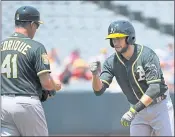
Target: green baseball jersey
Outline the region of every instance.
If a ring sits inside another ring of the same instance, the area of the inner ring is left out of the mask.
[[[145,46],[140,46],[142,45],[135,44],[134,53],[130,60],[126,60],[121,54],[115,53],[112,55],[104,62],[101,74],[100,73],[100,78],[104,84],[105,83],[109,88],[109,86],[112,81],[113,77],[115,77],[124,94],[125,94],[128,100],[131,104],[136,104],[142,96],[146,91],[151,83],[160,83],[160,92],[159,96],[163,94],[167,91],[168,87],[165,83],[162,71],[160,65],[159,59],[156,54],[153,50]]]
[[[32,95],[36,95],[40,96],[42,93],[42,88],[38,75],[45,72],[51,72],[50,70],[50,66],[46,50],[44,46],[40,43],[29,38],[22,34],[18,33],[14,33],[13,35],[6,39],[1,42],[1,91],[1,95],[4,94],[21,94]]]

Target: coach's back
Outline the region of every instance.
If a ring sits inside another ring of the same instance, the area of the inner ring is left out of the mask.
[[[14,33],[13,35],[6,39],[2,41],[1,46],[1,71],[2,89],[1,94],[22,94],[37,95],[41,94],[42,90],[38,75],[44,71],[49,72],[48,67],[49,69],[49,63],[46,55],[47,53],[44,47],[41,43],[37,42],[22,34],[18,33]],[[44,64],[40,62],[43,60]],[[41,55],[42,53],[42,56],[38,56]]]

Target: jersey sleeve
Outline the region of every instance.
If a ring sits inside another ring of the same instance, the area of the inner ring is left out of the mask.
[[[103,83],[107,84],[107,89],[109,87],[111,83],[114,76],[112,70],[112,68],[108,62],[108,60],[106,60],[103,65],[101,74],[100,75],[100,79]]]
[[[47,52],[44,46],[41,46],[36,50],[35,55],[35,69],[37,73],[38,76],[43,73],[48,72],[50,73],[51,72],[50,67],[49,59],[47,53]]]
[[[158,56],[153,51],[151,52],[145,57],[144,58],[143,66],[145,71],[145,75],[147,83],[147,84],[160,83],[161,81],[162,69],[161,71],[160,62]]]

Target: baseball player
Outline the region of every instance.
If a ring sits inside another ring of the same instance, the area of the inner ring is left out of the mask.
[[[122,116],[121,121],[122,126],[130,126],[130,136],[149,136],[153,135],[160,136],[174,136],[174,112],[172,102],[170,98],[167,85],[165,83],[162,71],[160,67],[159,59],[153,50],[145,46],[141,45],[135,43],[136,38],[135,34],[135,30],[131,23],[127,21],[123,20],[119,20],[111,23],[108,29],[108,35],[106,38],[110,40],[111,47],[115,49],[115,53],[106,59],[104,63],[101,71],[99,61],[95,61],[90,64],[90,69],[93,75],[92,82],[92,86],[95,94],[99,95],[103,94],[105,90],[109,87],[112,80],[114,76],[123,92],[126,96],[131,106],[129,110]]]
[[[2,100],[1,111],[1,136],[48,136],[48,130],[44,112],[41,102],[44,99],[39,99],[42,95],[42,90],[50,90],[57,91],[61,89],[60,83],[54,81],[50,74],[50,65],[47,57],[47,53],[45,47],[40,43],[36,41],[32,40],[39,25],[43,23],[40,19],[40,14],[38,10],[33,7],[29,6],[22,6],[16,11],[15,16],[15,32],[9,37],[1,42],[1,83],[2,81],[1,90],[1,96]]]

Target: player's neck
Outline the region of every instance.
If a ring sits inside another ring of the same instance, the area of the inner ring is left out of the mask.
[[[28,37],[29,37],[27,30],[23,28],[17,28],[16,26],[15,31],[16,33],[20,33]]]
[[[122,53],[123,57],[127,59],[128,60],[131,58],[134,52],[134,45],[129,45],[127,51],[124,53]]]

